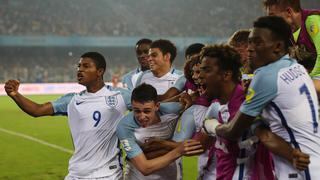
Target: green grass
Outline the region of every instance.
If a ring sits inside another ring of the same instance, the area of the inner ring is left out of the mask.
[[[71,156],[71,154],[57,150],[47,146],[19,137],[8,134],[0,131],[0,179],[7,180],[49,180],[62,179],[67,173],[68,161]],[[34,118],[29,116],[20,110],[10,98],[6,96],[0,96],[0,111],[1,115],[0,122],[0,128],[28,135],[48,142],[68,149],[73,149],[70,132],[68,127],[67,118],[61,116]],[[189,180],[196,179],[197,173],[196,157],[183,158],[184,175],[184,179]],[[47,96],[27,96],[31,99],[39,103],[55,100],[58,96]]]

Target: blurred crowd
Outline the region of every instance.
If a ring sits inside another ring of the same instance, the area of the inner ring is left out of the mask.
[[[17,0],[13,1],[7,0],[0,0],[0,36],[107,36],[118,37],[122,36],[131,37],[165,36],[180,37],[203,37],[201,36],[223,38],[228,37],[235,31],[240,28],[247,28],[251,26],[250,22],[263,13],[261,4],[255,2],[257,0],[246,0],[245,3],[233,0],[226,1],[224,0],[201,0],[201,2],[196,0],[164,0],[160,1],[154,0],[141,0],[137,1],[127,0],[112,1],[90,0],[70,0],[66,1],[62,0],[49,1],[39,0]],[[77,55],[71,56],[64,52],[64,55],[45,52],[39,55],[35,55],[33,50],[25,54],[17,53],[13,46],[12,52],[8,52],[1,47],[2,52],[2,56],[0,68],[0,82],[4,82],[6,79],[17,78],[24,82],[71,82],[75,81],[75,76],[73,68],[75,68],[78,56]],[[105,80],[112,80],[111,74],[116,77],[121,76],[133,68],[136,61],[133,53],[134,43],[132,47],[128,47],[126,52],[120,52],[114,53],[114,49],[104,53],[107,57],[111,55],[110,59],[112,66],[106,76]],[[315,0],[301,3],[306,7],[315,7],[318,2]],[[41,48],[35,51],[43,51]],[[80,51],[79,55],[86,51]],[[247,10],[250,5],[250,11]],[[180,67],[184,63],[180,63]]]
[[[184,37],[187,36],[206,36],[225,37],[230,35],[236,28],[249,26],[249,22],[261,14],[261,6],[253,0],[247,0],[246,3],[234,3],[237,1],[211,0],[202,0],[201,2],[194,0],[177,0],[173,1],[169,0],[158,1],[154,0],[141,0],[137,1],[125,0],[118,1],[82,0],[54,1],[32,0],[27,1],[21,0],[10,1],[6,0],[0,0],[0,35],[51,35],[68,36],[72,35],[77,36],[129,36],[160,35]],[[242,13],[246,9],[248,4],[254,4],[250,11],[245,11],[246,13]]]
[[[0,83],[4,83],[7,79],[18,79],[22,82],[27,83],[40,83],[69,82],[76,82],[76,68],[81,55],[88,49],[85,48],[70,48],[72,51],[65,51],[64,48],[52,47],[36,47],[20,48],[8,47],[6,48],[2,48],[3,52],[2,53],[0,68]],[[104,81],[111,81],[113,77],[120,77],[136,66],[136,59],[134,53],[134,45],[133,47],[123,48],[120,50],[116,50],[112,48],[95,49],[97,48],[89,49],[87,51],[95,51],[102,52],[107,59],[108,70],[105,74]]]

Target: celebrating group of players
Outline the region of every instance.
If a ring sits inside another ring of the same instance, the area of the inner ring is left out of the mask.
[[[183,72],[173,68],[173,62],[176,56],[176,47],[171,41],[162,39],[158,40],[140,39],[136,45],[136,54],[140,66],[123,77],[124,88],[115,88],[104,84],[103,76],[107,66],[103,55],[96,52],[87,52],[82,55],[78,64],[77,81],[87,89],[79,93],[68,93],[55,101],[39,104],[30,100],[19,93],[19,80],[8,80],[5,85],[6,92],[23,111],[34,117],[49,115],[67,115],[74,145],[74,153],[69,162],[69,172],[65,180],[96,179],[182,179],[183,168],[180,157],[198,155],[198,179],[217,179],[222,180],[245,179],[249,180],[296,179],[320,179],[320,136],[318,131],[319,113],[318,97],[320,90],[320,11],[302,10],[298,0],[265,0],[264,5],[268,15],[256,19],[251,30],[239,30],[224,44],[205,45],[198,43],[190,45],[185,52],[185,63]],[[120,148],[126,152],[120,154]]]

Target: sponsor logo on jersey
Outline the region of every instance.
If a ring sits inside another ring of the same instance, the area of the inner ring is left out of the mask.
[[[105,96],[106,104],[111,107],[116,107],[118,103],[117,97],[115,96],[107,96],[106,98]]]
[[[76,105],[80,105],[81,104],[85,102],[83,101],[76,101]]]
[[[120,142],[125,150],[126,151],[130,151],[132,149],[130,145],[128,140],[126,139],[122,139],[124,140],[120,140]]]

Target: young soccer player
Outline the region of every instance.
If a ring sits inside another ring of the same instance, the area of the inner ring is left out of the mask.
[[[116,127],[122,117],[127,110],[130,103],[130,95],[127,90],[115,89],[106,85],[103,80],[103,75],[106,69],[106,62],[104,57],[100,54],[96,52],[87,52],[81,56],[78,66],[77,75],[78,83],[85,86],[87,89],[79,93],[70,93],[63,96],[55,101],[39,104],[25,97],[18,92],[19,85],[19,81],[15,80],[10,80],[6,82],[5,89],[7,93],[16,103],[22,110],[32,116],[36,117],[52,115],[67,115],[74,146],[74,153],[69,162],[69,171],[64,180],[83,180],[100,179],[117,180],[122,177],[122,170],[119,163],[119,156],[118,139],[115,132]]]
[[[299,171],[289,162],[277,155],[273,156],[275,167],[276,177],[279,179],[295,178],[300,179],[318,179],[320,175],[318,170],[320,166],[320,147],[319,143],[320,137],[318,133],[318,102],[315,89],[311,79],[303,66],[297,64],[295,60],[287,56],[291,33],[290,27],[282,18],[273,16],[258,18],[254,23],[254,27],[249,36],[249,59],[252,67],[255,71],[255,75],[249,87],[245,102],[235,116],[229,123],[217,126],[216,131],[217,135],[229,139],[238,139],[243,132],[251,125],[257,116],[261,114],[262,118],[267,119],[272,132],[281,137],[296,148],[310,155],[310,164],[308,169],[304,171]]]

